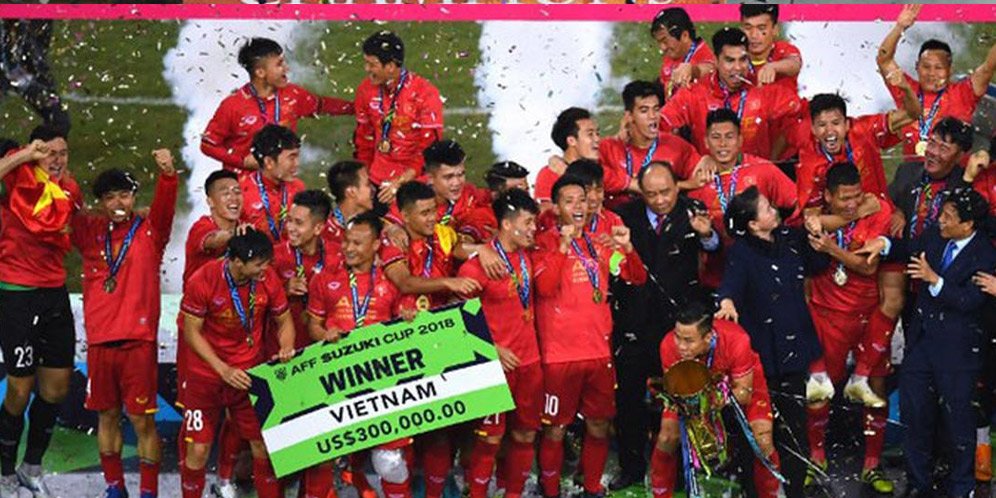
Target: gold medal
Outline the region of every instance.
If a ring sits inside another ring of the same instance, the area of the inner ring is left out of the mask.
[[[838,266],[838,267],[834,273],[833,278],[836,285],[840,286],[844,286],[848,281],[848,276],[845,270],[842,266]]]
[[[378,149],[380,153],[386,154],[390,153],[391,149],[391,143],[389,139],[382,139],[378,144]]]
[[[254,341],[252,337],[251,336],[247,336],[247,343],[250,348],[252,348],[254,345]]]
[[[915,151],[916,155],[923,157],[925,154],[927,148],[927,144],[926,141],[922,140],[915,145]]]
[[[598,304],[602,302],[603,297],[602,293],[599,289],[595,289],[593,292],[592,298],[594,303]]]
[[[422,311],[426,311],[430,309],[430,301],[427,296],[423,294],[418,297],[416,301],[416,306],[417,310]]]
[[[532,309],[526,309],[523,313],[523,318],[525,322],[532,322],[534,317],[533,318],[533,313]]]
[[[106,293],[113,293],[116,287],[116,280],[114,277],[110,277],[104,280],[103,287]]]

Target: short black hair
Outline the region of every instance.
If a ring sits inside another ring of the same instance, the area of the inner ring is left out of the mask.
[[[138,190],[139,186],[138,182],[132,177],[130,173],[118,168],[110,168],[99,173],[93,183],[92,190],[95,197],[99,199],[105,195],[112,192],[130,192],[134,193]]]
[[[636,178],[638,186],[642,189],[643,180],[646,174],[652,169],[657,168],[661,168],[667,171],[675,182],[677,182],[677,178],[674,172],[673,167],[668,161],[651,161],[647,166],[639,171]]]
[[[457,166],[465,161],[466,155],[462,147],[456,141],[449,139],[434,142],[427,147],[423,152],[424,164],[424,172],[429,173],[436,172],[442,165],[453,166]]]
[[[267,124],[254,135],[251,145],[251,152],[253,156],[258,162],[261,169],[263,169],[264,159],[268,157],[275,160],[283,151],[299,149],[301,146],[301,141],[294,131],[288,128],[274,124]]]
[[[680,38],[682,33],[688,32],[691,39],[696,39],[696,33],[694,25],[687,12],[682,7],[671,7],[663,9],[657,13],[651,24],[651,34],[653,35],[662,30],[666,30],[674,38]]]
[[[836,193],[837,189],[841,186],[846,186],[861,185],[861,179],[860,173],[856,165],[848,161],[834,163],[826,172],[826,190],[832,193]]]
[[[951,62],[953,54],[950,45],[945,42],[935,39],[929,39],[922,44],[918,53],[918,58],[923,55],[923,53],[929,50],[937,50],[947,53],[949,65]]]
[[[244,45],[240,49],[238,53],[238,62],[252,78],[254,70],[262,59],[273,56],[278,56],[283,54],[283,49],[280,44],[273,40],[268,38],[258,37],[253,37]]]
[[[724,27],[716,32],[712,38],[712,44],[714,53],[718,56],[725,46],[731,46],[748,48],[748,40],[746,35],[741,29],[734,27]]]
[[[402,40],[396,33],[385,30],[375,33],[370,36],[363,42],[362,47],[363,54],[376,57],[383,65],[392,62],[399,66],[403,65],[405,56],[405,48]]]
[[[703,298],[690,298],[677,310],[676,323],[683,325],[696,325],[700,333],[704,335],[710,332],[713,327],[713,318],[715,311],[715,305]]]
[[[760,192],[757,186],[751,186],[733,197],[730,201],[724,216],[725,225],[728,233],[738,237],[744,237],[750,233],[749,226],[749,222],[757,220],[758,210],[758,205],[760,198]]]
[[[663,106],[665,102],[665,93],[663,88],[659,82],[655,81],[654,82],[638,80],[627,83],[623,89],[622,96],[625,111],[633,111],[637,98],[658,97],[659,105]]]
[[[762,4],[742,4],[740,7],[740,16],[741,20],[762,15],[766,15],[770,16],[774,24],[778,24],[779,13],[779,9],[778,5]]]
[[[577,138],[579,131],[578,121],[588,119],[593,119],[591,113],[586,109],[575,107],[571,107],[561,112],[557,117],[551,132],[551,137],[555,144],[562,150],[567,150],[567,138],[572,136]]]
[[[274,254],[273,245],[269,237],[262,232],[250,227],[246,229],[243,234],[237,234],[229,240],[227,247],[227,257],[231,259],[236,259],[244,263],[247,263],[252,260],[271,260]]]
[[[933,128],[932,133],[937,135],[945,141],[955,143],[963,152],[967,152],[971,149],[973,141],[973,131],[971,125],[952,116],[947,116],[940,120]]]
[[[209,195],[214,184],[223,179],[230,179],[238,181],[238,174],[233,171],[223,169],[219,169],[209,174],[204,184],[204,189],[205,195]]]
[[[350,187],[359,187],[360,172],[365,166],[363,163],[352,160],[344,160],[333,163],[328,170],[326,177],[327,183],[331,194],[336,202],[340,202],[344,199],[346,189]]]
[[[395,196],[398,209],[402,211],[413,205],[418,201],[431,199],[435,199],[435,191],[428,185],[418,181],[408,181],[399,187]]]
[[[582,158],[570,163],[566,169],[564,175],[569,175],[575,177],[584,182],[586,188],[593,186],[598,187],[603,185],[604,177],[604,171],[600,164],[596,161],[590,159]]]
[[[324,220],[328,218],[332,208],[331,201],[326,193],[320,190],[314,189],[309,189],[297,193],[293,198],[293,204],[307,208],[312,216]]]
[[[837,110],[841,113],[843,117],[847,118],[847,108],[846,101],[839,94],[833,93],[824,93],[813,96],[809,103],[810,116],[813,120],[822,113],[828,111]]]
[[[520,212],[527,212],[536,215],[539,213],[539,207],[535,200],[525,191],[518,189],[511,189],[504,192],[495,199],[492,203],[492,207],[495,217],[500,225],[501,220],[515,218]]]
[[[957,211],[961,222],[972,221],[974,229],[978,230],[983,228],[983,224],[989,215],[989,205],[986,199],[978,192],[971,187],[961,187],[944,192],[944,204],[952,203]]]
[[[706,128],[707,130],[716,124],[723,123],[732,123],[737,129],[739,132],[741,125],[740,120],[736,112],[730,109],[724,108],[719,108],[708,112],[706,119]]]
[[[499,191],[504,187],[508,179],[522,179],[528,176],[528,170],[519,164],[513,161],[501,161],[492,165],[485,174],[485,179],[488,189],[492,191]]]
[[[561,190],[569,186],[578,186],[584,191],[587,187],[584,180],[575,176],[564,174],[554,182],[551,192],[551,198],[555,204],[559,199]]]
[[[59,138],[66,140],[68,140],[68,135],[67,131],[61,127],[46,123],[35,127],[30,134],[28,141],[41,140],[47,142]]]
[[[347,224],[347,229],[357,225],[366,225],[370,227],[374,234],[375,238],[379,238],[383,229],[383,222],[377,214],[371,211],[367,211],[359,214],[350,219]]]

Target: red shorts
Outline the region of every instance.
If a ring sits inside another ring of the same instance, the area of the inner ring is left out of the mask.
[[[610,358],[556,363],[543,365],[543,373],[545,389],[544,406],[542,421],[543,425],[555,425],[560,426],[570,424],[579,412],[585,419],[602,420],[611,420],[615,415],[615,371]]]
[[[856,359],[859,352],[858,348],[867,333],[870,318],[877,308],[877,302],[875,305],[865,310],[856,310],[849,312],[841,312],[814,305],[810,306],[814,324],[823,352],[823,359],[829,376],[832,382],[838,383],[844,380],[847,374],[846,362],[849,353],[853,351]],[[889,374],[887,362],[872,366],[869,376],[876,377],[883,377]]]
[[[773,416],[771,408],[770,395],[767,385],[766,380],[763,375],[757,375],[761,372],[754,372],[753,385],[754,390],[750,402],[744,409],[748,422],[765,421],[773,422]],[[666,420],[678,420],[678,415],[674,410],[665,408],[662,413],[662,418]]]
[[[210,444],[213,440],[219,422],[224,418],[226,409],[228,411],[229,419],[244,441],[258,441],[262,439],[260,427],[254,410],[249,399],[248,392],[236,389],[216,379],[209,380],[188,377],[179,389],[184,405],[183,421],[181,425],[181,436],[185,441],[204,444]]]
[[[505,372],[506,379],[516,406],[514,410],[487,416],[481,420],[475,432],[483,437],[504,435],[507,423],[511,429],[529,431],[539,429],[542,411],[543,391],[543,370],[540,363],[537,362],[529,365],[521,366],[510,372]],[[510,417],[511,422],[505,421]]]
[[[85,406],[88,410],[102,411],[120,408],[123,404],[126,412],[131,415],[142,415],[155,413],[157,409],[157,370],[158,360],[156,343],[144,341],[125,341],[115,346],[98,344],[90,345],[87,352],[87,365],[88,375]]]

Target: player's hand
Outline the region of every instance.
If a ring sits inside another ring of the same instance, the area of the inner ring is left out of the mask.
[[[871,193],[866,192],[863,197],[861,203],[858,207],[856,214],[856,219],[867,217],[880,211],[881,209],[881,203],[876,195]]]
[[[414,308],[401,308],[399,311],[399,316],[406,322],[412,322],[416,317],[418,313],[418,310]]]
[[[883,73],[883,77],[889,86],[890,85],[905,90],[909,87],[909,83],[906,78],[904,73],[898,64],[893,61],[893,62],[886,64],[882,69]]]
[[[562,175],[567,168],[567,164],[565,160],[561,156],[553,155],[549,157],[547,166],[552,170]]]
[[[152,155],[160,171],[163,175],[170,176],[174,175],[176,172],[174,165],[174,159],[170,150],[165,148],[152,150]]]
[[[410,240],[408,234],[402,226],[394,223],[386,223],[384,229],[384,233],[390,243],[403,252],[407,252]]]
[[[921,280],[926,283],[932,285],[936,283],[939,279],[939,275],[932,269],[926,259],[925,254],[921,252],[918,256],[911,257],[906,269],[905,273],[912,278]]]
[[[569,224],[560,227],[560,250],[563,254],[567,254],[571,243],[574,237],[576,232],[574,224]]]
[[[689,219],[692,228],[700,238],[706,239],[712,236],[713,232],[712,222],[707,212],[703,211],[690,212],[691,215]]]
[[[332,343],[336,342],[344,336],[343,331],[337,328],[333,327],[326,330],[323,339],[327,342],[332,342]]]
[[[277,360],[282,363],[285,363],[289,361],[294,357],[296,352],[292,346],[288,348],[281,348],[276,355],[273,356],[272,360]]]
[[[618,225],[611,228],[611,237],[614,247],[618,250],[622,250],[624,253],[628,254],[633,251],[633,246],[631,242],[631,233],[629,228],[624,225]]]
[[[922,9],[922,5],[918,4],[909,4],[904,5],[897,19],[896,24],[905,31],[914,25],[919,14]]]
[[[715,160],[709,156],[703,156],[697,164],[688,180],[686,182],[691,190],[703,187],[712,181],[718,171],[719,167]]]
[[[36,161],[44,158],[48,156],[50,152],[47,142],[38,139],[34,139],[25,149],[25,153],[28,153],[28,161]]]
[[[494,280],[499,280],[508,275],[508,269],[497,252],[489,245],[483,245],[478,251],[478,258],[483,269],[488,278]],[[477,289],[480,290],[479,284]]]
[[[397,190],[397,186],[392,182],[385,182],[381,184],[377,194],[378,200],[383,204],[389,205],[394,201]]]
[[[985,272],[978,272],[972,278],[973,283],[980,287],[983,292],[992,296],[996,296],[996,275]]]
[[[905,216],[902,211],[897,209],[890,218],[890,222],[889,235],[894,238],[901,237],[906,227],[906,221]]]
[[[819,216],[815,215],[809,215],[805,217],[804,224],[805,228],[810,235],[818,235],[823,232],[822,221]]]
[[[512,371],[520,365],[520,360],[511,350],[500,346],[496,346],[496,350],[498,354],[499,360],[505,372]]]
[[[728,298],[724,298],[720,303],[720,309],[714,314],[715,318],[723,319],[738,322],[739,317],[734,302]]]
[[[479,282],[471,278],[455,277],[443,279],[443,282],[448,291],[461,296],[474,296],[481,292],[482,288]]]
[[[240,369],[225,365],[219,373],[223,381],[227,384],[239,390],[248,390],[251,385],[251,379],[247,373]]]
[[[860,248],[852,252],[856,255],[861,256],[866,256],[866,263],[870,265],[874,264],[876,260],[880,257],[887,244],[886,239],[882,237],[877,237],[868,241]]]
[[[757,78],[758,86],[762,86],[767,85],[772,83],[776,81],[777,74],[775,70],[771,64],[765,64],[761,69],[757,71]]]
[[[977,177],[979,173],[984,170],[990,165],[991,159],[987,150],[979,150],[971,155],[968,160],[965,170],[963,174],[963,179],[968,183],[972,183]]]
[[[809,244],[815,251],[825,253],[830,253],[833,247],[836,247],[836,243],[831,238],[828,234],[824,233],[814,234],[810,233],[808,236]]]
[[[302,296],[308,294],[308,284],[306,278],[302,276],[295,276],[287,281],[286,288],[288,296]]]
[[[247,154],[243,160],[243,168],[247,170],[254,171],[259,169],[260,165],[252,154]]]
[[[692,83],[693,69],[693,64],[684,62],[680,64],[673,70],[671,80],[674,88],[686,86]]]

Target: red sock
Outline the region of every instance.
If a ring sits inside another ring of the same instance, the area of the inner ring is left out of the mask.
[[[677,463],[675,455],[660,450],[657,446],[652,450],[650,472],[651,487],[653,498],[671,498],[673,495],[677,469]]]
[[[496,489],[507,489],[507,484],[506,477],[508,473],[507,450],[502,452],[500,448],[498,455],[496,457],[496,469],[495,473]]]
[[[385,498],[411,498],[410,478],[401,483],[392,483],[381,479],[381,485],[384,492]]]
[[[487,487],[493,472],[495,462],[495,458],[499,448],[499,444],[491,444],[482,438],[478,438],[475,442],[471,453],[469,475],[469,484],[470,498],[485,498],[487,493]]]
[[[826,462],[826,457],[824,444],[826,427],[829,420],[829,405],[827,404],[819,408],[807,407],[807,434],[810,450],[810,458],[817,463],[822,463]]]
[[[761,461],[755,458],[753,465],[755,487],[759,498],[777,498],[780,484],[777,478],[765,467]],[[780,459],[777,451],[773,451],[768,457],[773,466],[776,470],[780,469]]]
[[[422,459],[422,464],[425,481],[426,491],[426,498],[440,498],[443,493],[445,485],[452,463],[451,445],[448,437],[442,437],[425,448]]]
[[[605,491],[601,484],[601,480],[609,452],[609,442],[608,438],[599,438],[592,436],[590,433],[585,435],[581,455],[581,466],[583,470],[584,480],[584,488],[588,493],[597,494]]]
[[[203,498],[203,493],[205,486],[205,474],[206,472],[204,468],[196,470],[183,466],[181,469],[181,476],[182,498]]]
[[[878,408],[870,408],[866,407],[864,410],[864,428],[866,449],[863,469],[872,469],[878,467],[884,444],[888,410],[888,407]]]
[[[139,465],[140,481],[140,494],[150,494],[153,496],[158,496],[158,482],[160,470],[160,463],[146,460],[141,460]]]
[[[510,495],[521,495],[523,491],[525,483],[532,469],[534,458],[534,444],[510,440],[506,456],[502,459],[504,463],[506,497]]]
[[[122,459],[120,453],[100,453],[100,459],[101,467],[103,471],[106,483],[108,487],[125,488],[124,480]]]
[[[305,469],[302,474],[299,496],[303,498],[336,498],[336,492],[334,488],[334,468],[333,464],[327,462]]]
[[[280,481],[276,478],[270,462],[268,458],[253,458],[253,481],[259,498],[283,498],[283,491]]]
[[[541,440],[539,456],[539,465],[541,473],[540,480],[544,496],[558,496],[560,493],[559,487],[563,461],[563,441],[555,441],[544,436]]]
[[[238,432],[234,427],[231,421],[226,418],[223,420],[218,438],[219,443],[217,460],[218,462],[217,475],[219,479],[228,480],[232,480],[235,464],[239,454],[243,448],[245,443]]]
[[[859,345],[854,374],[868,377],[875,367],[883,366],[887,362],[891,344],[891,338],[896,325],[897,319],[887,317],[880,309],[876,309],[870,318],[865,328],[864,335]]]

